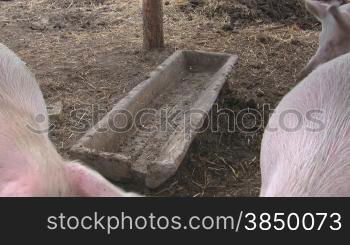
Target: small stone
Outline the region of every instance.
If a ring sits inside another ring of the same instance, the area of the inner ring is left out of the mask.
[[[46,25],[44,23],[40,22],[33,22],[32,24],[31,22],[30,28],[33,30],[37,30],[42,31],[46,29]]]
[[[54,118],[59,118],[62,113],[63,109],[63,105],[62,101],[58,101],[54,103],[47,106],[48,113],[49,117]]]

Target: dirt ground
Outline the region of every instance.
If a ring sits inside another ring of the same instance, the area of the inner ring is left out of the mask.
[[[166,46],[164,50],[149,52],[142,51],[142,16],[138,0],[16,0],[7,2],[0,2],[0,41],[16,52],[27,64],[36,75],[48,103],[63,101],[63,114],[58,118],[52,119],[51,138],[60,152],[68,157],[67,151],[82,135],[73,130],[82,121],[88,121],[92,127],[104,114],[92,114],[93,108],[97,106],[101,109],[108,110],[129,91],[136,85],[144,80],[152,70],[177,49],[189,49],[233,53],[239,54],[239,63],[218,100],[219,109],[229,108],[237,112],[249,108],[262,111],[263,105],[269,104],[273,108],[278,102],[296,83],[295,76],[316,50],[319,26],[314,19],[296,12],[274,18],[273,11],[267,15],[259,4],[250,6],[239,1],[227,1],[237,3],[233,7],[216,0],[199,1],[192,5],[178,6],[172,1],[166,1],[164,8],[165,19],[164,23]],[[227,132],[227,121],[223,120],[218,123],[219,133],[206,132],[198,136],[191,148],[177,174],[157,190],[144,190],[148,196],[258,196],[260,186],[259,153],[263,127],[253,124],[251,132]],[[70,116],[73,110],[78,110],[81,114]],[[253,118],[245,118],[244,123],[250,124]],[[266,118],[261,124],[266,124]]]

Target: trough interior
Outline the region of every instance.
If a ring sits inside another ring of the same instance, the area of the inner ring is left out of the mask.
[[[155,160],[172,133],[176,130],[180,132],[184,125],[186,116],[202,92],[211,84],[213,76],[225,64],[229,57],[229,55],[207,53],[192,51],[183,51],[174,58],[171,57],[155,70],[156,73],[152,74],[150,79],[139,85],[139,89],[134,100],[129,106],[132,116],[127,119],[124,115],[115,116],[113,120],[120,121],[130,126],[128,131],[124,132],[115,132],[115,130],[100,133],[96,133],[90,136],[88,141],[83,142],[85,147],[101,152],[119,153],[128,157],[133,161],[138,161],[147,162]],[[110,126],[103,125],[99,125],[99,127],[110,129]],[[101,124],[106,124],[106,120]]]

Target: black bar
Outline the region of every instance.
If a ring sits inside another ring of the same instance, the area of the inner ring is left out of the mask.
[[[346,239],[349,232],[350,198],[260,198],[203,198],[199,199],[191,198],[122,198],[118,199],[108,198],[94,199],[70,198],[21,198],[15,199],[5,198],[0,200],[0,232],[2,238],[13,242],[18,240],[31,241],[64,242],[90,242],[95,241],[99,244],[113,244],[136,241],[140,239],[144,242],[156,241],[166,243],[169,239],[172,241],[193,238],[197,241],[224,243],[230,239],[232,243],[253,241],[258,238],[263,242],[271,241],[268,239],[282,239],[281,242],[298,239],[305,242],[309,238],[312,242],[324,241],[341,241],[342,238]],[[272,218],[260,227],[260,216],[264,212],[263,219]],[[252,231],[248,230],[254,228],[252,215],[255,215],[257,227]],[[242,213],[239,229],[235,228]],[[98,222],[95,229],[95,222],[100,218],[102,226]],[[187,226],[192,217],[191,227]],[[146,225],[146,229],[136,229]],[[134,230],[129,230],[132,224]],[[325,219],[321,227],[322,218]],[[108,231],[107,224],[111,224]],[[137,219],[138,215],[143,217]],[[282,229],[284,222],[286,226]],[[224,218],[228,220],[226,224]],[[112,224],[115,229],[111,229]]]

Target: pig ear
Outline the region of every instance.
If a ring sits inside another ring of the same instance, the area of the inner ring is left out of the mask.
[[[343,30],[348,31],[350,30],[350,23],[348,23],[347,19],[344,18],[344,15],[346,15],[346,13],[341,13],[339,10],[338,6],[334,5],[330,5],[332,6],[329,6],[328,11],[333,17],[336,21],[337,25]]]
[[[328,5],[323,2],[315,0],[306,0],[305,3],[306,9],[312,14],[320,20],[322,20],[327,14],[327,7],[330,5]]]
[[[123,190],[115,186],[107,180],[101,175],[97,172],[77,162],[69,162],[65,164],[65,169],[70,183],[73,190],[73,195],[84,197],[139,197],[140,195],[133,193],[126,192]]]

